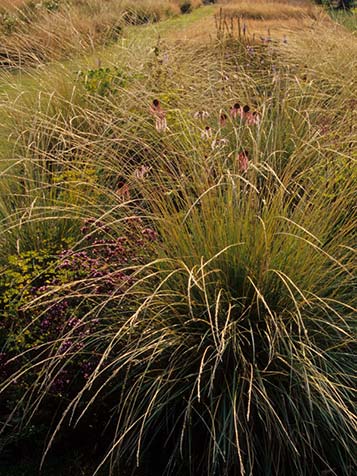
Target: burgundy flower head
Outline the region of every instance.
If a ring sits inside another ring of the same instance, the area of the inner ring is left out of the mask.
[[[245,171],[248,169],[249,163],[249,152],[246,150],[242,150],[237,156],[237,157],[238,168],[241,173],[247,172]]]
[[[221,127],[224,127],[226,124],[228,117],[225,113],[222,113],[220,116],[219,123]]]

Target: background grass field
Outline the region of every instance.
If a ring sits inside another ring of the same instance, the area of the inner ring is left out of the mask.
[[[356,61],[355,14],[330,11],[307,1],[225,1],[203,6],[201,2],[85,0],[69,1],[5,2],[0,2],[0,389],[0,474],[5,476],[62,475],[274,476],[355,475],[355,411],[356,275]]]

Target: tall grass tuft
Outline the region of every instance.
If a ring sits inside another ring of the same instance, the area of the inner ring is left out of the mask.
[[[125,384],[119,386],[117,434],[110,455],[123,460],[130,457],[139,463],[146,452],[161,453],[161,470],[168,474],[195,474],[314,475],[328,470],[333,474],[352,474],[355,421],[353,410],[354,366],[348,355],[352,350],[355,329],[352,288],[355,269],[352,249],[354,216],[341,213],[341,200],[322,199],[321,194],[310,189],[297,205],[280,190],[262,206],[252,183],[246,183],[240,176],[228,174],[194,201],[190,189],[206,178],[198,176],[182,191],[180,205],[185,213],[178,213],[170,200],[155,196],[155,218],[161,242],[159,258],[144,270],[149,275],[137,280],[131,291],[139,301],[134,312],[110,345],[122,349],[110,364],[112,374],[125,376]],[[130,332],[133,338],[128,339],[125,332]]]

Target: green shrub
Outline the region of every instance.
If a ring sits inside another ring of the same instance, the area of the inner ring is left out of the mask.
[[[44,437],[41,427],[48,424],[48,412],[51,408],[55,411],[78,394],[96,367],[105,348],[105,342],[96,338],[104,329],[116,328],[115,316],[118,309],[113,309],[113,316],[109,316],[111,305],[106,306],[107,313],[104,317],[100,311],[102,299],[117,301],[135,281],[133,269],[148,258],[155,235],[154,231],[146,228],[140,219],[132,219],[125,233],[115,239],[108,235],[108,227],[97,220],[91,219],[85,221],[81,230],[83,234],[82,248],[76,250],[64,239],[61,249],[46,242],[41,250],[22,253],[8,257],[8,263],[1,268],[0,289],[0,308],[1,312],[0,333],[0,374],[3,383],[8,381],[0,408],[1,420],[9,418],[14,436],[23,423],[21,417],[26,407],[25,399],[34,381],[41,389],[42,408],[34,420],[34,429]],[[0,446],[12,441],[11,434],[6,430],[0,441]],[[18,374],[16,379],[11,385],[12,376]],[[50,362],[56,364],[51,368],[46,365]],[[22,431],[24,440],[27,434]],[[21,431],[17,439],[21,440]]]
[[[36,8],[43,8],[50,12],[55,12],[60,9],[61,4],[61,0],[43,0],[43,1],[37,4],[36,3]]]
[[[11,35],[16,29],[18,25],[18,20],[16,16],[6,12],[2,14],[0,14],[0,27],[2,31],[5,35]]]
[[[79,72],[79,77],[82,81],[86,90],[92,94],[97,94],[101,96],[104,96],[108,94],[115,94],[118,87],[123,88],[127,84],[127,80],[126,75],[120,68],[117,67],[113,68],[102,68],[94,69],[83,72]]]

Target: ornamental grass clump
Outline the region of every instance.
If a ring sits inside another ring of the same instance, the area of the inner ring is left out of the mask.
[[[354,438],[357,423],[353,413],[354,370],[351,356],[354,328],[353,287],[353,216],[346,217],[340,209],[343,197],[322,200],[321,191],[307,190],[297,204],[287,197],[282,187],[275,196],[262,203],[253,185],[242,186],[242,177],[228,174],[192,204],[190,194],[182,193],[181,205],[186,203],[187,213],[183,216],[175,211],[170,201],[157,197],[155,215],[160,238],[161,259],[149,265],[150,273],[147,279],[137,282],[131,291],[137,292],[140,303],[130,320],[130,327],[139,331],[136,338],[126,342],[119,333],[116,338],[124,346],[113,368],[126,370],[126,384],[121,386],[117,433],[110,455],[120,461],[130,457],[140,465],[143,456],[152,454],[161,460],[160,474],[255,475],[315,475],[327,471],[337,475],[352,475]]]
[[[201,189],[206,179],[193,169],[189,181],[183,183],[180,176],[170,175],[172,189],[180,187],[180,206],[160,189],[161,175],[153,173],[144,198],[149,203],[156,229],[145,233],[156,246],[156,260],[135,268],[132,281],[123,293],[107,296],[89,315],[97,314],[111,326],[99,326],[90,342],[80,347],[79,354],[88,352],[93,343],[99,351],[94,366],[86,370],[86,382],[64,409],[54,435],[68,422],[76,425],[99,404],[107,402],[108,431],[112,432],[113,440],[98,470],[110,461],[111,474],[118,474],[127,465],[170,475],[186,474],[229,475],[316,475],[328,471],[336,475],[353,475],[354,438],[357,422],[353,412],[354,366],[351,358],[355,328],[353,227],[356,217],[352,208],[353,198],[348,180],[338,196],[333,194],[333,184],[327,184],[323,191],[307,186],[299,197],[289,194],[281,182],[272,176],[269,186],[276,180],[275,194],[261,196],[255,185],[254,174],[259,173],[253,168],[245,171],[246,175],[229,172],[216,178],[216,182],[197,197],[192,192]],[[48,363],[41,363],[49,369],[60,368],[64,352],[57,352]],[[47,385],[55,378],[48,369]],[[352,211],[348,214],[342,209],[347,206]],[[76,346],[86,341],[80,337]]]

